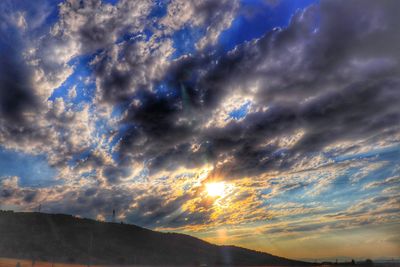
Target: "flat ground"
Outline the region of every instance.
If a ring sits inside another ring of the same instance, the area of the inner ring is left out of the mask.
[[[32,261],[30,260],[11,259],[9,258],[0,258],[0,267],[16,267],[17,263],[18,262],[19,262],[21,267],[32,267]],[[52,263],[48,262],[36,261],[34,267],[83,267],[87,267],[87,265],[72,264],[62,263],[55,263],[54,266],[53,265]]]
[[[3,258],[0,257],[0,267],[16,267],[16,266],[18,262],[20,263],[20,267],[32,267],[32,261],[30,260],[23,259]],[[36,261],[34,266],[33,267],[87,267],[87,265],[78,264],[60,263],[54,263],[54,265],[50,262]],[[133,265],[90,265],[93,267],[147,267],[151,267],[153,266]],[[162,266],[165,267],[176,267],[174,266]],[[199,267],[197,266],[185,266],[188,267]],[[161,266],[156,266],[159,267]],[[266,267],[268,266],[263,266]]]

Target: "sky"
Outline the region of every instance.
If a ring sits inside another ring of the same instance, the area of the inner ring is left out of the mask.
[[[400,29],[400,1],[394,0],[158,0],[34,0],[0,0],[0,208],[21,211],[37,211],[59,213],[110,221],[114,208],[118,220],[157,230],[185,233],[219,244],[232,244],[295,259],[381,259],[400,258]]]

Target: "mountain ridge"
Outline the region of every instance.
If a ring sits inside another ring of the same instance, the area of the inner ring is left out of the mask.
[[[94,264],[129,264],[152,265],[209,265],[245,265],[250,266],[271,265],[290,266],[311,265],[311,263],[287,259],[262,252],[234,246],[219,246],[185,234],[159,232],[131,224],[104,222],[62,214],[53,214],[34,212],[22,212],[0,211],[0,257],[28,258],[49,261],[56,261],[73,263]]]

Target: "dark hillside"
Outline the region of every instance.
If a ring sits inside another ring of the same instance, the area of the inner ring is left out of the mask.
[[[24,258],[51,261],[104,264],[131,264],[154,265],[164,264],[177,265],[273,265],[306,265],[307,263],[290,260],[268,254],[232,246],[218,246],[187,235],[170,233],[164,233],[153,231],[133,225],[125,224],[99,222],[94,220],[77,218],[69,215],[37,213],[18,213],[1,211],[0,216],[0,257]]]

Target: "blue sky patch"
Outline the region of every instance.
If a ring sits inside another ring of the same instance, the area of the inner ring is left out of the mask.
[[[230,28],[221,33],[218,44],[224,51],[228,51],[232,49],[237,45],[242,43],[262,36],[271,30],[276,27],[286,27],[289,23],[291,18],[296,11],[302,9],[319,2],[319,0],[301,0],[291,1],[287,0],[279,1],[277,5],[268,5],[264,0],[241,0],[241,10],[232,23]]]
[[[252,102],[247,102],[237,109],[232,111],[229,113],[229,117],[225,120],[228,120],[230,118],[237,120],[239,120],[245,117],[247,114],[249,110],[251,103]]]
[[[20,186],[25,187],[44,187],[53,186],[60,183],[53,178],[57,175],[57,170],[48,165],[46,157],[42,155],[31,155],[13,151],[7,150],[0,147],[0,177],[12,176],[16,176],[20,178],[19,180]]]

